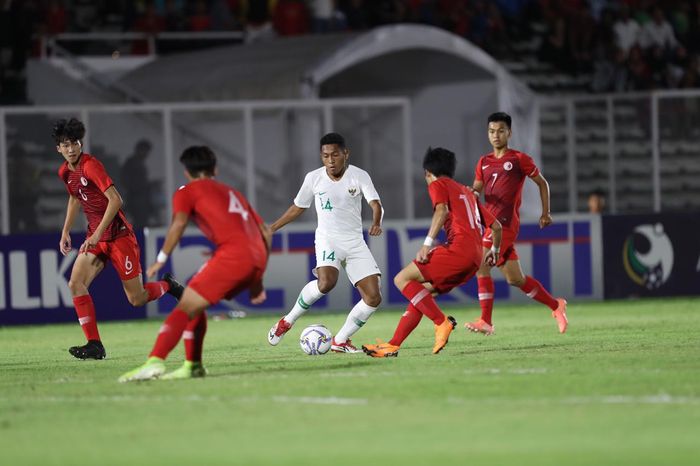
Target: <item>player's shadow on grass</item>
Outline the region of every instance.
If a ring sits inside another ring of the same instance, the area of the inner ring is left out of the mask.
[[[273,373],[277,374],[281,373],[314,372],[326,372],[336,370],[350,369],[372,365],[372,360],[362,361],[363,360],[354,361],[348,361],[331,364],[320,364],[317,366],[310,366],[302,364],[295,366],[283,365],[279,360],[275,360],[263,365],[268,366],[262,368],[263,364],[257,363],[255,367],[251,368],[249,362],[241,363],[240,370],[236,370],[236,366],[224,368],[220,367],[217,373],[208,375],[207,377],[220,377],[267,373]],[[285,360],[283,364],[289,364]]]
[[[445,352],[449,351],[453,354],[464,355],[469,355],[493,352],[507,352],[529,350],[563,348],[572,345],[568,343],[544,343],[542,344],[523,345],[506,347],[487,347],[475,346],[463,347],[451,346],[445,349]]]

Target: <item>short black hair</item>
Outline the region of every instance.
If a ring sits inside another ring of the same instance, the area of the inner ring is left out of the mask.
[[[340,148],[345,149],[346,146],[344,137],[338,133],[332,132],[323,136],[320,140],[320,147],[323,147],[325,145],[330,145],[335,144],[339,146]]]
[[[57,145],[59,145],[65,141],[82,141],[85,135],[85,127],[82,122],[74,118],[70,118],[69,120],[61,119],[55,122],[52,131],[52,136]]]
[[[489,115],[487,123],[488,124],[492,122],[504,122],[510,130],[512,122],[511,116],[504,112],[496,112]]]
[[[201,173],[209,176],[213,176],[216,168],[216,156],[212,150],[207,146],[191,146],[185,149],[180,157],[180,161],[185,167],[187,171],[191,176],[196,177]]]
[[[440,147],[436,148],[429,147],[426,152],[423,162],[423,169],[428,171],[437,177],[442,176],[447,176],[453,179],[456,168],[456,158],[454,153],[446,149]]]
[[[589,196],[593,196],[593,195],[605,198],[606,196],[605,192],[601,189],[600,188],[596,188],[589,193]]]

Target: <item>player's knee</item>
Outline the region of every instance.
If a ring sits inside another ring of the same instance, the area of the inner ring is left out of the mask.
[[[68,283],[68,286],[73,296],[80,296],[86,294],[87,294],[87,288],[84,283],[80,281],[71,279]]]
[[[522,277],[506,277],[508,284],[515,287],[521,287],[525,282],[525,278],[521,276]]]
[[[320,292],[326,294],[330,292],[334,287],[336,283],[336,281],[335,280],[323,279],[319,278],[318,281],[318,287]]]
[[[405,285],[406,284],[406,280],[400,273],[395,276],[393,280],[394,284],[399,291],[401,291]]]
[[[382,297],[380,292],[376,292],[368,295],[363,298],[363,299],[368,306],[376,308],[377,307],[381,304],[382,298]]]
[[[141,294],[127,294],[127,298],[130,304],[135,307],[139,307],[145,305],[147,302],[147,295],[148,294],[145,293]]]

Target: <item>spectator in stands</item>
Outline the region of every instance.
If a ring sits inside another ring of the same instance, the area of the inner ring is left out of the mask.
[[[588,207],[589,213],[597,214],[601,214],[605,212],[606,208],[606,199],[605,194],[601,189],[596,189],[589,194],[588,201]]]
[[[398,23],[403,20],[405,13],[405,9],[401,0],[374,0],[365,3],[369,7],[370,23],[373,26],[377,26]]]
[[[216,31],[224,31],[236,29],[237,24],[229,3],[228,0],[212,0],[210,8],[210,29]]]
[[[273,17],[273,24],[276,32],[282,36],[289,36],[305,34],[309,32],[309,18],[306,6],[302,0],[278,0]]]
[[[51,36],[66,32],[67,28],[67,15],[66,10],[62,2],[58,0],[50,0],[44,13],[44,25],[45,33]]]
[[[570,9],[568,15],[567,39],[568,41],[570,57],[572,61],[573,70],[578,72],[590,70],[592,63],[591,51],[593,47],[593,35],[595,28],[595,23],[592,16],[587,2],[583,1],[579,7]]]
[[[594,72],[591,86],[592,92],[625,92],[627,85],[627,78],[628,72],[626,64],[625,55],[622,49],[614,47],[607,47],[605,50],[607,54],[603,59],[597,61],[594,66]]]
[[[639,40],[641,29],[638,23],[630,15],[630,11],[628,6],[623,4],[621,7],[618,20],[614,24],[615,39],[617,47],[627,56],[627,55],[632,47],[639,44]]]
[[[184,13],[183,2],[178,0],[164,0],[163,15],[165,22],[165,31],[182,31],[186,29],[187,21]]]
[[[344,16],[347,27],[352,30],[364,30],[369,28],[369,18],[364,0],[344,0],[341,4],[340,9]]]
[[[648,22],[642,27],[640,39],[640,44],[643,49],[649,49],[655,47],[660,47],[664,53],[670,54],[679,45],[670,23],[666,19],[663,11],[658,5],[652,9],[652,20]]]
[[[561,69],[566,68],[569,62],[569,58],[566,48],[566,26],[562,8],[559,3],[552,2],[551,4],[543,5],[543,19],[545,23],[545,33],[539,53],[541,59],[550,62],[557,67]]]
[[[688,26],[688,30],[686,46],[691,53],[700,53],[700,0],[698,0],[693,2],[689,15]]]
[[[200,31],[207,31],[211,29],[211,19],[206,1],[204,0],[196,0],[194,3],[193,9],[188,19],[189,30],[197,32]]]
[[[338,23],[336,12],[336,0],[311,0],[310,4],[313,20],[313,31],[316,33],[324,33],[336,31],[342,29],[342,25]]]
[[[273,38],[275,35],[271,20],[274,0],[242,0],[241,4],[242,14],[242,19],[245,25],[246,35],[246,42],[252,42]]]
[[[639,46],[635,46],[630,49],[628,60],[628,90],[647,90],[652,88],[652,82],[651,71],[645,59]]]

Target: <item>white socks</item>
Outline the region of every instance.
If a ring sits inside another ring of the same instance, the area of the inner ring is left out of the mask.
[[[285,321],[290,324],[294,324],[296,320],[308,310],[311,305],[325,295],[318,289],[318,280],[313,280],[305,285],[300,293],[296,302],[293,308],[284,318]]]
[[[361,299],[353,308],[349,314],[344,324],[335,336],[335,343],[344,343],[364,325],[369,318],[377,309],[376,307],[372,307],[368,305]]]

